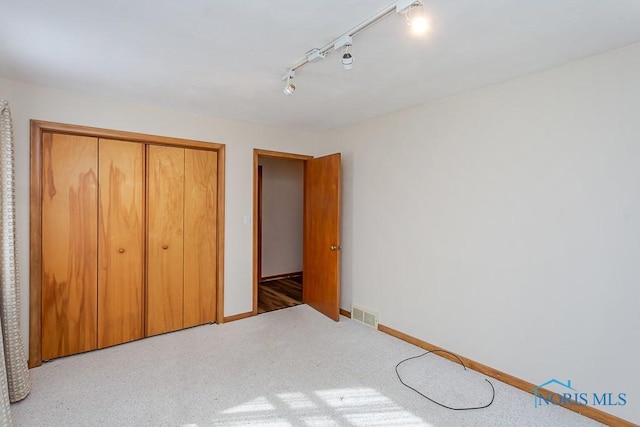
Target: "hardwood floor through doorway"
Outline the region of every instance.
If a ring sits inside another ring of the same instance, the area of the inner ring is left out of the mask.
[[[302,304],[302,275],[288,278],[263,281],[258,284],[258,314],[298,305]]]

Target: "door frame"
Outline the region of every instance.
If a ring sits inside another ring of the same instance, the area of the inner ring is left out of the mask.
[[[218,176],[217,193],[217,255],[216,323],[220,324],[224,322],[224,268],[225,158],[225,145],[216,143],[98,128],[37,120],[31,119],[30,124],[30,242],[29,255],[30,259],[29,272],[29,357],[28,364],[29,368],[40,366],[42,362],[42,209],[41,203],[43,194],[42,177],[44,171],[42,161],[43,133],[47,132],[88,136],[149,144],[212,150],[217,152],[217,172]],[[146,290],[146,275],[143,279]]]
[[[256,260],[257,266],[257,275],[258,281],[262,281],[262,235],[263,217],[262,213],[263,201],[263,167],[259,164],[257,174],[258,174],[257,193],[257,214],[256,218],[257,226],[257,256]]]
[[[253,304],[252,315],[258,315],[258,285],[261,273],[258,260],[261,253],[259,249],[261,227],[259,223],[261,219],[259,194],[260,196],[259,163],[260,158],[272,158],[279,159],[300,160],[305,161],[313,158],[315,156],[259,149],[254,149],[253,152],[253,267],[252,271],[253,285]]]

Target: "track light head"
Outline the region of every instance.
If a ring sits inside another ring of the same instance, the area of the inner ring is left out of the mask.
[[[295,83],[294,85],[293,79],[295,75],[295,70],[291,69],[290,69],[282,76],[282,80],[286,80],[286,85],[283,89],[283,93],[287,96],[291,95],[295,92],[296,88]]]
[[[296,89],[296,87],[291,78],[287,80],[287,84],[283,89],[283,93],[288,96],[292,95]]]
[[[409,25],[412,33],[416,35],[420,35],[425,33],[428,29],[428,23],[424,13],[423,7],[421,3],[412,5],[410,12],[406,15],[409,21]]]
[[[354,59],[350,53],[345,53],[342,58],[341,61],[342,65],[345,70],[349,70],[352,69]]]
[[[341,63],[344,69],[347,70],[351,70],[353,66],[354,59],[350,51],[352,47],[351,43],[346,45],[345,44],[344,52],[341,59]]]
[[[334,50],[338,50],[341,49],[342,56],[341,57],[341,63],[344,69],[348,70],[352,69],[354,59],[351,52],[353,46],[352,41],[352,36],[345,35],[335,40],[334,45]]]
[[[403,13],[406,17],[407,23],[412,33],[416,35],[421,35],[427,32],[429,26],[424,11],[424,6],[422,0],[399,0],[396,5],[396,13]]]

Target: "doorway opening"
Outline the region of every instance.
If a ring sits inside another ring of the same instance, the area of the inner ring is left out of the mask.
[[[264,157],[258,159],[258,222],[258,314],[302,304],[302,295],[303,277],[302,273],[303,253],[303,213],[304,161],[296,159]]]
[[[254,208],[254,234],[256,238],[254,262],[254,315],[302,304],[303,271],[303,215],[304,193],[304,163],[310,156],[254,150],[254,179],[256,202]]]

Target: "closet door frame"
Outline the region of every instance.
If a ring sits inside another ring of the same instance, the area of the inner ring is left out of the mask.
[[[217,273],[216,306],[216,323],[221,324],[224,320],[224,248],[225,150],[224,144],[136,133],[31,119],[30,124],[30,236],[29,333],[29,368],[40,366],[42,361],[42,229],[43,166],[42,162],[43,148],[43,134],[47,132],[54,133],[86,136],[147,144],[209,150],[217,152],[217,206],[216,213],[217,251],[216,255]]]

